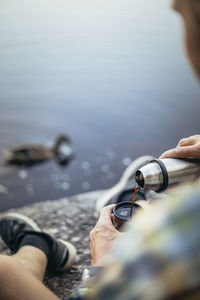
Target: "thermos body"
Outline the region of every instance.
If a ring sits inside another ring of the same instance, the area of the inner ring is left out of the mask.
[[[138,185],[142,188],[147,190],[151,190],[159,192],[166,190],[169,186],[185,182],[189,182],[197,179],[200,175],[200,160],[198,160],[186,159],[188,160],[167,158],[168,159],[157,159],[150,161],[147,165],[136,171],[135,178]]]

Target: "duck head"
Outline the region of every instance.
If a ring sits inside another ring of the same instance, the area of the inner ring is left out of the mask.
[[[64,135],[59,135],[61,136],[58,136],[54,147],[53,148],[54,153],[57,157],[59,164],[60,164],[64,165],[68,163],[71,158],[72,160],[73,153],[72,149],[69,144],[71,144],[71,140],[68,136]]]
[[[63,145],[67,145],[71,144],[71,140],[68,136],[63,134],[64,135],[59,135],[56,140],[55,144],[53,148],[53,150],[56,156],[57,155],[58,155],[60,151],[60,147]]]

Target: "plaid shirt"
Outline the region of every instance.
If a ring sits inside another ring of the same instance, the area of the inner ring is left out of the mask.
[[[112,255],[108,260],[108,265],[100,276],[95,279],[88,282],[87,287],[80,288],[71,295],[70,299],[120,300],[139,299],[145,300],[170,299],[200,299],[200,184],[196,184],[192,188],[187,186],[183,186],[175,190],[164,199],[153,205],[147,210],[140,213],[134,217],[133,221],[130,225],[127,233],[117,241],[113,248]]]

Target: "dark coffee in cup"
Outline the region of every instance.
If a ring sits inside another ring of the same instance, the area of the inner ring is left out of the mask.
[[[116,205],[113,210],[113,224],[117,230],[122,231],[123,231],[123,229],[124,225],[131,221],[131,219],[135,212],[142,207],[135,203],[132,209],[132,203],[130,202],[123,202],[116,204]],[[132,210],[132,215],[131,214],[131,208]]]

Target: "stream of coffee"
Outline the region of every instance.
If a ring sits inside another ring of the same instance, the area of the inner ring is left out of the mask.
[[[130,219],[132,217],[132,213],[135,201],[136,196],[137,192],[141,189],[138,187],[136,187],[134,193],[132,201],[132,204],[130,214]]]

